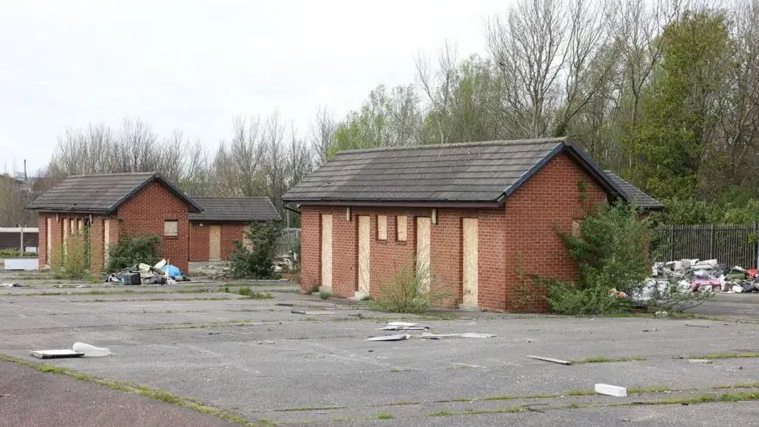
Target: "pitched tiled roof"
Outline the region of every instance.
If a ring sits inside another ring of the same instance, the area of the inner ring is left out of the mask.
[[[625,195],[627,200],[635,206],[642,209],[651,210],[663,210],[665,207],[660,202],[621,178],[609,170],[604,171],[616,185],[622,190]]]
[[[281,220],[281,217],[271,202],[269,198],[264,197],[260,198],[225,198],[203,197],[197,197],[193,199],[203,208],[203,212],[190,214],[189,219],[195,221],[245,222],[276,221]]]
[[[190,208],[190,212],[200,212],[202,208],[159,174],[154,172],[146,172],[142,173],[124,173],[70,176],[39,197],[29,205],[26,209],[55,212],[71,212],[111,214],[117,210],[120,205],[143,189],[148,184],[154,181],[160,182],[179,198],[186,202]]]
[[[499,202],[511,194],[553,157],[565,151],[610,194],[620,195],[621,191],[610,180],[580,148],[562,138],[485,142],[346,151],[339,153],[289,191],[284,197],[285,202],[305,203],[326,202],[397,202],[474,203]]]

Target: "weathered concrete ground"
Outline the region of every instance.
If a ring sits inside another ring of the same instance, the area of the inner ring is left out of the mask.
[[[70,347],[75,340],[110,348],[114,354],[105,358],[53,360],[47,363],[97,377],[144,385],[233,412],[254,423],[274,422],[280,425],[362,425],[445,426],[473,425],[572,426],[605,425],[679,426],[752,425],[759,416],[759,402],[645,405],[635,403],[666,403],[664,399],[685,399],[680,404],[702,395],[745,392],[759,393],[759,383],[759,358],[716,359],[710,364],[696,364],[677,356],[759,352],[756,322],[730,320],[627,318],[570,318],[473,313],[418,318],[436,333],[482,332],[497,335],[489,339],[410,340],[397,342],[368,342],[364,338],[383,333],[377,330],[386,320],[416,319],[361,310],[346,303],[297,294],[295,287],[279,284],[251,286],[254,291],[273,293],[275,300],[255,300],[224,292],[223,285],[197,284],[167,287],[117,287],[55,288],[42,282],[29,281],[35,287],[0,289],[0,353],[32,361],[29,350]],[[624,399],[586,394],[598,382],[645,389]],[[572,360],[591,358],[645,358],[637,361],[559,365],[526,359],[529,354]],[[330,310],[335,314],[293,314],[291,310]],[[12,409],[5,398],[0,404]],[[275,305],[290,302],[294,307]]]

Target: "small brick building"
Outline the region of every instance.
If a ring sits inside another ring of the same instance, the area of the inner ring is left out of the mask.
[[[71,236],[86,236],[89,240],[90,271],[94,273],[102,272],[107,262],[108,247],[116,243],[122,235],[154,234],[161,237],[161,256],[182,270],[187,271],[189,255],[189,214],[202,212],[201,207],[158,173],[144,173],[133,173],[75,176],[70,177],[43,194],[26,208],[39,212],[39,266],[49,265],[56,258]]]
[[[418,274],[425,286],[440,290],[448,299],[443,304],[501,311],[544,311],[548,308],[544,298],[536,298],[529,277],[533,274],[564,280],[575,280],[579,271],[557,235],[557,230],[575,232],[591,206],[608,200],[623,199],[646,209],[660,209],[664,206],[616,176],[600,169],[580,147],[563,139],[539,139],[360,150],[341,152],[288,192],[284,198],[288,208],[301,212],[301,287],[305,290],[315,285],[331,288],[336,295],[349,298],[358,292],[376,296],[380,287],[393,281],[400,274]]]
[[[192,198],[203,208],[202,212],[190,214],[190,262],[225,261],[230,258],[233,247],[233,241],[237,240],[249,244],[244,237],[244,233],[249,229],[251,223],[257,222],[280,221],[281,217],[269,199],[265,197],[261,198],[226,198],[197,197]]]

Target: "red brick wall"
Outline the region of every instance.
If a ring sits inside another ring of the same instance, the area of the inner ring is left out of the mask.
[[[185,273],[187,272],[189,255],[189,234],[188,206],[162,185],[154,181],[120,207],[116,215],[120,221],[116,231],[119,237],[127,232],[132,235],[143,234],[155,234],[161,237],[161,256]],[[178,232],[177,237],[163,236],[165,220],[178,220]],[[114,227],[112,222],[111,235],[114,236]]]
[[[39,214],[38,217],[39,237],[38,254],[38,265],[41,270],[47,263],[47,219],[46,221],[47,216],[44,214]]]
[[[506,310],[531,311],[548,311],[548,305],[544,298],[535,298],[531,301],[523,296],[534,290],[528,276],[532,274],[537,274],[543,277],[564,280],[573,280],[577,278],[578,272],[577,266],[570,257],[562,241],[557,235],[556,230],[571,232],[572,220],[582,219],[591,205],[606,200],[605,194],[568,156],[562,155],[552,160],[537,174],[507,199],[505,206],[505,248],[502,259],[505,266],[505,290]],[[585,183],[585,199],[581,198],[579,187],[581,181]],[[519,279],[518,271],[521,267],[526,280]]]
[[[205,262],[209,261],[209,230],[211,225],[221,225],[221,256],[222,260],[229,260],[234,247],[232,241],[237,240],[244,243],[244,232],[248,227],[249,223],[232,223],[234,222],[219,223],[201,222],[198,221],[190,223],[190,251],[189,253],[191,262]]]
[[[545,298],[529,283],[529,276],[533,274],[565,280],[576,279],[577,270],[555,230],[571,231],[572,219],[582,219],[589,205],[605,200],[605,195],[571,159],[563,155],[552,160],[508,199],[504,209],[480,210],[438,209],[438,223],[431,226],[431,244],[430,253],[434,287],[443,287],[451,298],[442,304],[462,303],[462,217],[478,217],[478,296],[480,308],[490,310],[547,311]],[[357,231],[359,215],[370,215],[371,293],[374,298],[379,286],[392,280],[397,271],[405,267],[413,269],[416,250],[416,216],[431,216],[431,209],[352,208],[351,222],[346,221],[346,207],[303,206],[301,220],[301,287],[305,290],[321,282],[321,214],[333,214],[333,290],[337,296],[351,297],[357,289]],[[396,215],[406,215],[408,219],[407,242],[397,242]],[[388,241],[377,241],[377,215],[388,215]],[[580,181],[585,182],[585,198],[580,197]],[[519,269],[527,281],[519,279]]]

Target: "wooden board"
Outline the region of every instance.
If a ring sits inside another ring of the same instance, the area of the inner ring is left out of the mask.
[[[358,291],[370,296],[370,280],[371,276],[370,253],[370,241],[371,237],[370,228],[370,216],[358,216],[358,240]]]
[[[51,258],[52,256],[52,218],[48,217],[46,219],[46,244],[47,264],[50,265],[52,264]]]
[[[429,291],[431,279],[430,252],[430,233],[431,219],[428,217],[418,217],[416,220],[416,271],[421,279],[423,291]]]
[[[209,228],[209,261],[213,262],[221,260],[221,226],[217,225],[210,225]]]
[[[387,240],[387,215],[377,215],[377,240]]]
[[[103,255],[104,267],[107,267],[109,258],[110,236],[110,220],[104,218],[103,223],[104,230],[103,235]]]
[[[407,241],[407,216],[396,216],[397,234],[397,240],[403,242]]]
[[[322,215],[321,218],[321,286],[331,288],[332,286],[332,215]]]
[[[32,356],[42,359],[63,358],[72,358],[81,357],[85,354],[80,352],[75,352],[71,350],[67,349],[59,349],[57,350],[45,350],[33,351],[31,352]]]
[[[478,304],[478,220],[475,218],[464,218],[462,223],[463,231],[462,252],[463,290],[463,306],[477,308]]]

